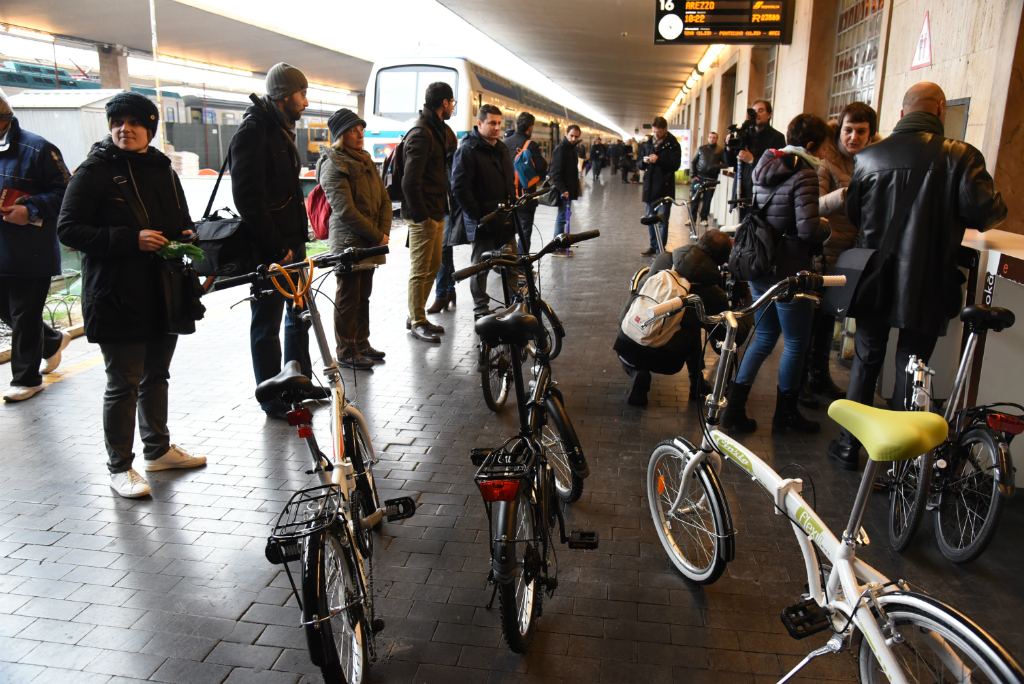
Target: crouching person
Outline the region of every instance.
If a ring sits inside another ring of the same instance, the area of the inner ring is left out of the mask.
[[[712,390],[703,377],[704,362],[702,348],[701,322],[691,310],[683,314],[680,328],[664,345],[657,347],[643,346],[631,339],[620,329],[613,347],[632,382],[627,402],[634,406],[647,406],[652,373],[673,375],[681,371],[685,362],[690,380],[689,400],[698,400]],[[728,261],[732,246],[730,237],[717,229],[705,231],[696,244],[683,245],[670,253],[664,251],[653,261],[648,277],[670,268],[690,283],[690,294],[701,296],[707,315],[716,315],[728,309],[728,296],[720,286],[721,278],[719,267]],[[750,316],[739,320],[738,342],[742,342],[750,328]],[[720,330],[715,339],[724,339],[724,330]],[[629,308],[628,304],[620,316],[620,323]]]
[[[60,242],[82,253],[82,304],[86,338],[101,347],[107,378],[103,407],[103,425],[111,487],[121,496],[132,498],[146,496],[151,490],[145,478],[132,468],[136,411],[143,445],[146,471],[196,467],[207,462],[205,457],[192,457],[170,441],[167,424],[169,368],[178,338],[166,330],[158,250],[164,245],[191,235],[193,225],[180,183],[167,157],[149,145],[157,130],[159,111],[149,99],[131,91],[113,96],[105,107],[111,136],[94,145],[87,159],[79,166],[68,187],[57,226]]]

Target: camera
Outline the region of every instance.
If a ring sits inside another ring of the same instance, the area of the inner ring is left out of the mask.
[[[756,124],[756,113],[754,109],[750,108],[746,109],[747,119],[741,124],[733,124],[729,125],[727,135],[724,144],[727,150],[733,153],[749,148],[751,144],[751,136]]]

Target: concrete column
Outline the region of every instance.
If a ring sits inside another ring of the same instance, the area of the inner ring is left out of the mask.
[[[130,90],[130,84],[126,52],[121,46],[97,45],[96,47],[99,58],[101,88],[108,89]]]

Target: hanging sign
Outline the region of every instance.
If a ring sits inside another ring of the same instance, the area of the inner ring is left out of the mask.
[[[790,44],[792,40],[793,20],[795,0],[655,0],[655,45],[701,44]]]
[[[931,65],[932,61],[931,52],[929,14],[926,10],[924,21],[921,32],[916,44],[916,47],[911,66],[911,70],[922,68]]]

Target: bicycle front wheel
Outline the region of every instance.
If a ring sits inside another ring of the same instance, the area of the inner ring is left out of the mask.
[[[512,383],[512,374],[511,351],[508,345],[504,344],[493,347],[481,342],[481,355],[484,362],[481,369],[481,377],[484,399],[486,404],[491,411],[498,412],[506,402]]]
[[[980,627],[952,608],[928,596],[906,592],[896,592],[877,597],[891,623],[895,638],[885,640],[907,682],[938,684],[957,682],[1019,684],[1024,681],[1024,673],[1011,655]],[[866,684],[886,684],[890,681],[870,646],[857,630],[853,640],[859,644],[859,667],[860,681]]]
[[[561,401],[555,396],[550,396],[546,402],[549,422],[543,428],[541,436],[553,474],[555,489],[560,499],[566,503],[573,503],[579,499],[583,490],[583,478],[576,474],[573,462],[586,461],[578,437]]]
[[[889,538],[894,549],[901,553],[909,547],[921,521],[929,493],[932,476],[932,453],[930,452],[916,458],[892,463],[890,472],[893,478],[892,488],[889,497]]]
[[[950,451],[949,473],[943,478],[935,520],[935,532],[940,550],[947,559],[955,563],[965,563],[974,560],[987,548],[995,533],[1004,505],[1004,500],[995,477],[998,449],[996,438],[988,428],[977,428],[967,432],[955,443]]]
[[[726,535],[731,528],[731,516],[726,498],[716,474],[707,462],[698,465],[686,482],[680,482],[686,462],[697,452],[686,453],[673,441],[664,441],[657,445],[650,458],[647,477],[647,492],[654,524],[660,540],[670,559],[680,572],[690,580],[699,584],[711,584],[720,577],[731,555],[732,538]]]
[[[536,513],[528,493],[521,490],[514,503],[514,510],[508,511],[509,504],[504,504],[506,513],[514,516],[513,541],[505,542],[506,552],[513,554],[516,560],[516,570],[511,582],[498,584],[498,598],[502,631],[509,649],[518,654],[526,653],[534,634],[536,620],[541,611],[542,591],[538,581],[542,562],[536,529],[542,525],[536,518]],[[499,512],[499,530],[508,529],[503,523],[504,516]]]
[[[367,640],[369,635],[367,618],[363,609],[362,599],[364,595],[356,563],[361,562],[351,544],[343,546],[336,533],[332,531],[310,537],[307,541],[303,581],[303,606],[313,614],[306,618],[305,632],[312,662],[320,667],[325,681],[340,684],[361,684],[369,662]]]

